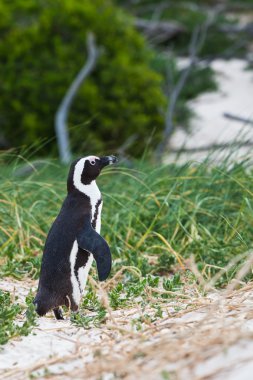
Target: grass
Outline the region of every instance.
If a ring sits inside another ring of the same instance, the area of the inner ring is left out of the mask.
[[[112,310],[126,308],[134,304],[153,307],[157,319],[161,317],[161,304],[169,302],[175,292],[184,295],[184,286],[197,282],[196,274],[192,269],[192,261],[204,280],[209,283],[215,274],[219,273],[215,286],[223,287],[235,276],[252,248],[253,216],[253,179],[252,172],[247,161],[232,165],[225,161],[217,166],[210,165],[208,161],[202,164],[192,163],[185,165],[172,164],[158,166],[139,161],[131,168],[118,166],[104,171],[97,182],[103,194],[104,204],[102,219],[102,234],[110,245],[113,257],[113,266],[111,278],[107,283],[108,305]],[[0,231],[0,277],[11,276],[21,280],[27,278],[38,278],[43,246],[49,227],[57,214],[66,193],[66,181],[67,169],[50,160],[38,170],[27,176],[17,176],[17,170],[23,162],[20,158],[12,157],[6,165],[6,157],[2,156],[0,182],[0,214],[1,218]],[[87,295],[83,300],[80,314],[71,316],[72,322],[86,328],[101,324],[106,318],[108,310],[96,294],[96,290],[90,281]],[[22,310],[7,293],[1,293],[1,305],[4,311],[1,320],[7,332],[1,340],[4,344],[10,337],[22,334],[20,330],[15,330],[15,320]],[[29,330],[36,320],[28,319]],[[245,280],[252,278],[252,271],[246,275]],[[96,277],[95,268],[91,274]]]

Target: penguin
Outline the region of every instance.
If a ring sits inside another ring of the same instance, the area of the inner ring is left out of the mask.
[[[45,243],[41,265],[41,269],[37,293],[34,300],[35,308],[39,316],[45,315],[48,311],[53,310],[56,319],[64,319],[62,312],[61,306],[65,305],[73,311],[77,311],[86,283],[89,271],[93,261],[95,258],[99,281],[105,281],[111,271],[111,254],[110,249],[106,241],[100,236],[101,222],[102,200],[101,194],[96,183],[96,179],[103,168],[116,162],[117,158],[111,155],[102,157],[90,156],[85,157],[75,160],[71,165],[67,181],[67,194],[60,211],[50,229]]]

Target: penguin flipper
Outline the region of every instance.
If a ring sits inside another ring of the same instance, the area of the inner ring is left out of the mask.
[[[83,230],[78,234],[77,239],[78,246],[82,249],[89,252],[93,255],[96,262],[97,269],[98,275],[99,280],[102,281],[106,280],[109,275],[111,270],[111,266],[112,262],[110,249],[106,241],[95,231],[91,225],[90,218],[85,221],[85,225]]]

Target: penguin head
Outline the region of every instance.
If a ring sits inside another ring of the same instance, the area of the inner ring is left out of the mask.
[[[74,161],[71,166],[68,179],[68,189],[69,191],[74,188],[80,190],[82,189],[83,185],[88,185],[98,177],[101,171],[105,166],[110,165],[117,162],[117,158],[112,155],[110,156],[102,156],[104,157],[90,156],[80,158]]]

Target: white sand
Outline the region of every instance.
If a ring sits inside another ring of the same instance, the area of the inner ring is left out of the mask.
[[[186,133],[183,129],[177,129],[172,137],[170,144],[172,148],[178,149],[182,147],[189,148],[197,148],[213,144],[231,143],[236,140],[253,142],[253,125],[231,120],[224,118],[224,113],[229,113],[247,119],[253,120],[253,72],[246,69],[247,65],[245,61],[237,59],[228,61],[220,60],[213,61],[212,66],[216,73],[216,77],[219,87],[217,92],[206,93],[201,95],[189,104],[196,116],[191,121],[190,135]],[[204,152],[184,153],[181,157],[181,161],[194,160],[203,160],[211,152],[205,151]],[[235,149],[235,157],[239,158],[252,151],[252,148],[245,148]],[[173,154],[166,158],[167,163],[173,161],[175,157]]]

